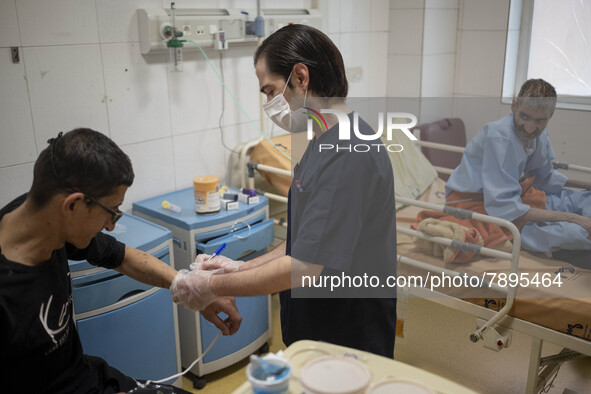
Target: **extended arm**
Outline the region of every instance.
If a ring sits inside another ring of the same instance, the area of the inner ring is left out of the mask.
[[[233,260],[224,256],[216,256],[210,260],[211,256],[203,254],[198,255],[194,263],[190,265],[191,270],[197,269],[210,270],[222,269],[226,273],[230,273],[242,270],[246,270],[266,264],[278,258],[285,256],[286,246],[286,242],[283,242],[282,244],[270,252],[246,262]]]
[[[323,267],[319,265],[311,264],[299,261],[289,256],[283,256],[249,269],[222,275],[211,275],[209,282],[212,290],[216,295],[225,296],[231,295],[240,296],[254,296],[270,294],[292,288],[301,286],[301,279],[302,275],[307,275],[315,277],[321,273]]]
[[[168,289],[178,272],[172,267],[149,254],[131,247],[125,247],[125,255],[121,265],[115,269],[119,272],[139,281],[151,285]],[[223,298],[219,298],[213,302],[203,310],[202,315],[220,329],[224,335],[232,335],[239,329],[242,319],[237,309],[233,299]],[[223,322],[217,315],[221,312],[226,313],[229,317]]]
[[[591,218],[572,213],[532,208],[519,218],[519,219],[527,221],[538,222],[554,222],[565,221],[577,224],[581,226],[591,235]]]
[[[245,262],[240,268],[240,270],[245,270],[257,267],[261,265],[269,263],[269,262],[284,256],[286,255],[286,241],[285,241],[270,252],[264,255],[251,260]]]
[[[200,310],[221,296],[257,296],[270,294],[288,289],[292,287],[301,286],[301,276],[306,275],[312,277],[319,275],[323,268],[322,266],[300,262],[289,256],[283,256],[279,258],[253,268],[230,273],[222,274],[222,269],[212,271],[197,269],[180,273],[171,286],[171,290],[174,300],[191,309]]]
[[[124,258],[120,266],[114,269],[119,272],[143,283],[168,289],[177,272],[174,268],[151,255],[147,253],[126,245]]]
[[[571,179],[568,179],[565,185],[567,187],[577,188],[584,189],[591,191],[591,182],[588,182]]]

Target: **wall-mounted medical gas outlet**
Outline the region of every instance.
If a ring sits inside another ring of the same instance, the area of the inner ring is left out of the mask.
[[[190,40],[196,42],[203,47],[223,49],[231,48],[233,45],[256,44],[257,39],[255,35],[254,22],[257,13],[256,9],[188,9],[176,8],[175,13],[175,28],[183,33],[183,40]],[[165,41],[172,30],[172,14],[171,9],[137,9],[141,53],[145,54],[165,51],[167,47]],[[271,34],[285,25],[297,23],[310,25],[317,28],[321,28],[322,21],[320,11],[313,9],[262,9],[260,15],[264,17],[266,35]],[[184,50],[197,50],[196,45],[184,45]],[[222,46],[218,32],[223,32],[224,41]]]

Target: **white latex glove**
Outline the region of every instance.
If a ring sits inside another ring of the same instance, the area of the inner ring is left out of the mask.
[[[210,275],[222,273],[221,269],[208,271],[204,270],[196,270],[190,271],[182,268],[176,275],[170,287],[171,294],[174,302],[182,304],[186,308],[198,311],[202,311],[218,297],[212,292],[209,282]]]
[[[199,254],[196,259],[195,262],[190,265],[191,270],[199,269],[202,270],[211,270],[222,269],[224,273],[229,273],[238,271],[241,265],[244,264],[244,261],[235,261],[227,257],[219,255],[215,256],[212,260],[208,260],[210,256],[203,254]]]

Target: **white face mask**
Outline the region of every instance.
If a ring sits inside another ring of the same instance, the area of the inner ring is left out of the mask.
[[[278,126],[289,132],[296,132],[305,131],[307,128],[307,121],[308,117],[306,113],[305,105],[307,94],[307,88],[304,97],[304,106],[295,111],[291,111],[289,104],[284,96],[285,92],[292,74],[290,73],[283,92],[277,95],[263,105],[263,108],[268,117]]]

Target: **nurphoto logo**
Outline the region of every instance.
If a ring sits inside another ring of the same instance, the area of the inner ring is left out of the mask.
[[[387,144],[382,144],[380,139],[384,133],[384,123],[386,123],[386,137],[387,141],[392,141],[393,131],[400,130],[411,140],[417,140],[410,130],[417,124],[417,119],[415,115],[409,113],[399,112],[387,112],[384,117],[384,112],[378,112],[378,127],[376,133],[371,135],[363,134],[359,131],[359,115],[355,110],[353,113],[353,131],[358,139],[365,141],[377,141],[373,143],[349,144],[319,144],[319,152],[333,150],[339,151],[360,152],[367,152],[371,151],[373,146],[378,151],[383,147],[390,152],[401,152],[405,148],[400,144],[395,143]],[[308,118],[307,123],[307,139],[310,140],[314,138],[314,121],[319,127],[322,132],[327,131],[327,123],[322,114],[333,114],[337,117],[339,126],[339,141],[351,141],[351,128],[349,116],[343,111],[332,109],[321,109],[317,111],[308,107],[304,107],[307,111]]]

